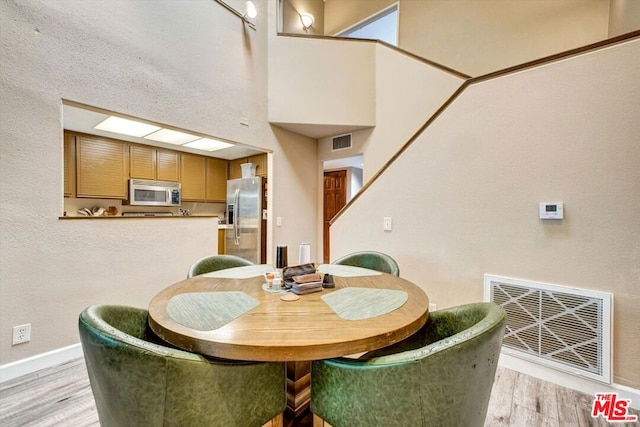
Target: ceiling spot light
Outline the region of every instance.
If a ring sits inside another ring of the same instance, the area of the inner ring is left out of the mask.
[[[109,116],[109,117],[93,127],[96,129],[116,133],[137,137],[142,137],[158,130],[162,128],[145,123],[113,116]]]
[[[300,14],[299,14],[302,25],[304,31],[306,31],[312,26],[314,22],[314,16],[308,13],[302,13]]]
[[[184,144],[184,146],[187,147],[204,150],[205,151],[215,151],[219,150],[233,146],[233,144],[228,143],[212,139],[206,138],[203,138]]]
[[[144,137],[146,139],[173,144],[180,145],[193,141],[201,137],[194,135],[185,133],[163,128],[151,134]]]

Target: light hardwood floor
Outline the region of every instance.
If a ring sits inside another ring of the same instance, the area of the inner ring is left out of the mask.
[[[84,360],[80,358],[69,362],[12,380],[0,384],[0,426],[5,427],[27,426],[31,427],[60,426],[99,426],[97,414],[87,375]],[[593,396],[573,391],[508,369],[498,368],[485,426],[512,426],[516,427],[559,426],[605,426],[610,425],[601,418],[593,419],[590,414]],[[624,423],[617,426],[630,426],[634,423]],[[640,410],[632,412],[640,417]]]

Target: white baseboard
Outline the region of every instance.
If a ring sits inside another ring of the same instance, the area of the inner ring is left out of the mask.
[[[606,384],[573,375],[550,368],[539,365],[504,353],[500,355],[499,366],[526,374],[561,386],[588,394],[595,396],[596,393],[617,393],[620,398],[631,400],[630,406],[635,409],[640,409],[640,390],[614,383],[610,384]]]
[[[0,365],[0,383],[11,380],[18,377],[35,372],[39,370],[55,366],[78,358],[83,357],[82,348],[80,343],[72,345],[13,362],[4,365]]]

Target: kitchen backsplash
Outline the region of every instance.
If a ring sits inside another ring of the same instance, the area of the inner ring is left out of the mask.
[[[117,210],[117,216],[121,216],[123,212],[170,212],[175,216],[180,216],[182,211],[188,211],[193,216],[216,216],[224,218],[225,204],[221,203],[183,202],[180,207],[176,207],[160,206],[156,207],[123,205],[121,200],[115,199],[66,198],[64,199],[64,208],[65,216],[84,216],[78,213],[78,210],[85,208],[91,210],[95,207],[107,209],[113,205]]]

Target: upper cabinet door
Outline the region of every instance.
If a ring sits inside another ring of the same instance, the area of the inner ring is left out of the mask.
[[[181,155],[181,181],[182,201],[205,201],[206,196],[205,191],[206,169],[206,158],[202,156],[183,153]]]
[[[229,168],[228,175],[229,179],[235,179],[242,178],[242,164],[249,163],[254,163],[256,166],[256,176],[261,176],[266,178],[268,173],[267,162],[267,155],[268,154],[264,153],[245,158],[236,159],[229,162]]]
[[[156,176],[158,180],[167,181],[173,181],[178,182],[180,179],[180,156],[178,151],[157,149],[156,152],[157,161]]]
[[[76,142],[77,188],[77,197],[108,198],[126,199],[127,195],[128,161],[127,144],[119,141],[89,136],[77,136]]]
[[[206,198],[207,202],[226,202],[227,161],[225,160],[214,158],[206,158]]]
[[[143,145],[130,144],[130,178],[157,180],[179,182],[179,175],[180,166],[179,157],[179,152],[171,150],[165,150]]]
[[[148,179],[152,180],[156,179],[156,149],[152,147],[132,144],[130,147],[130,177],[140,179]]]

